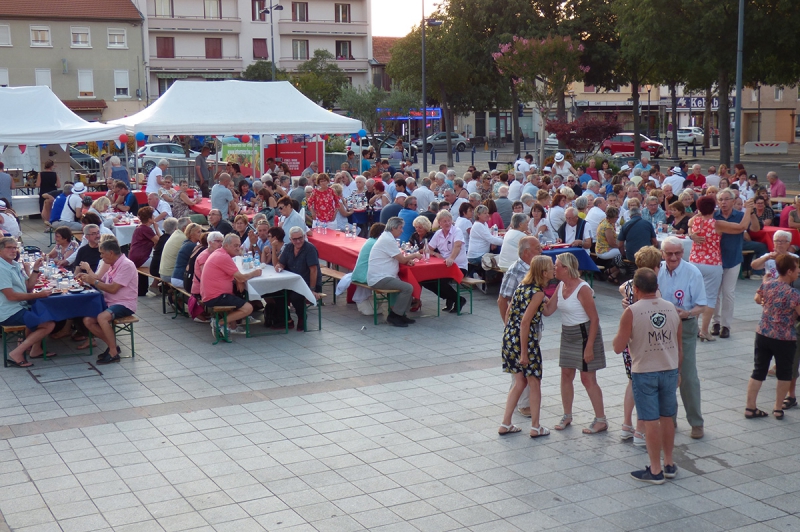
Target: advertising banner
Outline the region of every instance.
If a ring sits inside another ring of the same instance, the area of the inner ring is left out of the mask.
[[[239,164],[242,174],[246,177],[251,177],[255,173],[254,177],[258,178],[261,174],[260,170],[261,166],[258,141],[252,141],[248,143],[223,143],[222,148],[222,158],[220,162],[222,166],[229,162]]]
[[[287,135],[270,139],[266,137],[261,137],[265,142],[263,146],[263,158],[265,162],[270,157],[275,159],[276,164],[285,163],[287,164],[293,176],[297,176],[310,165],[312,161],[317,161],[320,169],[325,169],[325,142],[317,136],[307,137],[300,135]],[[277,143],[268,143],[268,140],[277,140]]]

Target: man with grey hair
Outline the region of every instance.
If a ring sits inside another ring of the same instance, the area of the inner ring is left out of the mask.
[[[308,184],[308,178],[302,175],[298,180],[297,187],[292,190],[289,194],[290,199],[294,200],[301,204],[305,196],[305,188]]]
[[[445,188],[443,193],[445,201],[451,205],[450,210],[451,215],[455,220],[459,215],[459,208],[463,203],[467,203],[467,199],[457,197],[453,189],[451,188]]]
[[[158,193],[160,187],[163,186],[163,176],[169,167],[169,161],[166,159],[161,159],[149,174],[147,180],[146,193]]]
[[[415,178],[411,177],[405,177],[406,187],[406,193],[410,195],[414,195],[413,194],[417,187]]]
[[[582,196],[588,197],[592,199],[599,197],[601,195],[600,188],[600,183],[595,180],[588,181],[586,190],[583,192]]]
[[[511,217],[513,213],[513,203],[509,198],[509,186],[503,185],[498,188],[498,198],[494,200],[497,208],[497,211],[503,222],[504,227],[508,228],[511,222]]]
[[[231,188],[231,176],[224,172],[219,175],[219,182],[212,187],[211,192],[211,207],[220,211],[224,218],[228,218],[231,212],[236,212],[238,206]]]
[[[211,209],[207,217],[209,225],[209,231],[220,231],[224,236],[234,231],[230,223],[223,219],[221,212],[217,209]]]
[[[769,184],[770,197],[786,197],[786,189],[785,185],[779,178],[776,172],[771,171],[766,174],[766,178]]]
[[[593,201],[593,205],[586,214],[585,220],[589,233],[594,241],[596,241],[597,226],[605,219],[606,213],[607,203],[605,199],[601,197],[596,197]]]
[[[94,224],[88,224],[83,227],[83,233],[84,237],[81,245],[76,253],[72,262],[75,273],[83,270],[88,273],[96,271],[101,258],[99,248],[99,244],[101,236],[101,230],[99,226]]]
[[[536,198],[538,194],[539,188],[536,183],[539,183],[538,179],[535,174],[530,174],[527,178],[528,182],[523,185],[522,191],[522,195],[527,194],[531,195],[534,198]]]
[[[418,199],[418,204],[421,206],[427,206],[436,200],[435,196],[431,190],[431,179],[427,177],[423,177],[421,181],[422,184],[415,189],[411,194]]]
[[[525,179],[524,173],[520,171],[515,171],[513,179],[510,180],[509,187],[508,198],[512,203],[515,201],[520,201],[521,196],[523,192],[523,183]]]
[[[658,198],[654,196],[647,196],[646,201],[646,208],[642,213],[642,219],[652,225],[662,224],[666,224],[666,215],[663,209],[661,209]]]
[[[510,226],[503,238],[503,242],[500,253],[497,258],[497,263],[500,268],[504,270],[510,267],[513,262],[517,260],[518,256],[518,247],[520,240],[526,236],[527,227],[529,219],[529,216],[523,213],[514,213],[511,218]]]
[[[318,251],[314,245],[306,241],[303,229],[299,227],[293,227],[289,230],[290,244],[283,247],[274,270],[279,273],[284,270],[294,273],[302,277],[306,284],[319,300],[321,289],[321,277]],[[304,313],[306,297],[290,290],[286,304],[291,304],[297,316],[297,332],[305,331]]]
[[[720,182],[721,178],[716,172],[717,168],[713,165],[708,167],[708,174],[705,176],[706,180],[706,186],[713,186],[718,187]]]
[[[188,217],[183,217],[178,220],[178,225],[177,230],[173,231],[163,248],[159,272],[161,279],[167,283],[170,283],[180,250],[183,244],[187,239],[184,231],[191,221]]]
[[[573,247],[581,247],[585,249],[590,249],[591,245],[591,239],[586,228],[586,222],[578,216],[578,211],[573,207],[568,207],[565,211],[565,221],[557,231],[558,237],[560,241]]]
[[[631,203],[629,211],[630,219],[622,227],[617,238],[619,248],[622,254],[631,262],[635,262],[635,254],[643,247],[650,245],[658,247],[658,242],[655,231],[652,224],[643,220],[638,200]]]
[[[375,242],[369,255],[367,277],[367,282],[370,287],[379,289],[400,291],[393,303],[391,304],[387,322],[396,327],[405,327],[416,321],[405,316],[411,306],[413,288],[411,284],[401,281],[398,277],[400,263],[413,266],[413,260],[422,256],[418,253],[404,255],[398,246],[397,240],[403,232],[404,225],[403,218],[393,217],[388,220],[384,231]]]
[[[160,229],[163,225],[163,221],[168,217],[172,216],[172,212],[168,203],[160,198],[160,196],[156,193],[148,194],[148,204],[153,210],[153,221],[158,224]]]

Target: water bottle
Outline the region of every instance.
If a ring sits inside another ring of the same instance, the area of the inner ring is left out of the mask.
[[[250,255],[246,253],[243,257],[243,269],[244,271],[248,271],[250,270],[252,265]]]
[[[430,259],[430,250],[428,244],[427,239],[424,239],[423,244],[423,262],[428,263]]]
[[[256,269],[260,268],[261,264],[260,263],[260,258],[258,253],[252,252],[251,253],[251,254],[253,258],[252,260],[253,264],[253,268]]]
[[[327,226],[328,226],[327,222],[323,222],[323,234],[327,235]]]
[[[663,232],[663,225],[660,223],[658,223],[657,226],[657,236],[661,236]]]
[[[499,235],[499,231],[497,225],[496,224],[491,227],[492,235],[496,237],[497,236]]]

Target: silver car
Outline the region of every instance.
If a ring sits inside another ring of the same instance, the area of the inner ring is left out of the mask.
[[[432,148],[439,152],[447,151],[447,132],[440,132],[429,136],[427,140],[426,150],[430,152]],[[465,151],[470,141],[465,137],[457,133],[450,133],[452,147],[461,152]],[[418,149],[422,149],[422,143],[421,139],[416,139],[413,143]]]
[[[139,159],[138,166],[147,175],[157,165],[159,160],[164,159],[171,161],[175,161],[179,160],[185,162],[187,158],[184,150],[181,145],[172,143],[153,143],[140,147],[137,151],[137,155]],[[200,153],[190,150],[189,158],[193,161]],[[132,155],[128,162],[129,167],[134,168],[134,159]]]
[[[704,129],[697,127],[687,127],[683,128],[679,128],[677,134],[678,144],[683,144],[698,145],[703,144],[704,138]]]

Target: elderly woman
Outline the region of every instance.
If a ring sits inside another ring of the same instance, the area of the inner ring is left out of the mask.
[[[574,388],[573,383],[576,371],[580,371],[580,378],[592,405],[595,416],[589,427],[583,429],[583,434],[593,434],[605,431],[609,428],[604,412],[602,391],[597,382],[596,371],[606,367],[605,353],[598,315],[593,296],[593,291],[586,282],[581,280],[576,257],[570,253],[562,253],[556,257],[555,276],[560,282],[554,294],[546,304],[544,311],[545,316],[552,315],[556,309],[560,310],[562,325],[559,362],[561,369],[561,395],[564,414],[554,429],[562,430],[571,424],[573,417]]]
[[[55,230],[55,247],[46,255],[48,259],[53,259],[59,267],[65,266],[69,263],[68,259],[77,251],[79,244],[74,238],[71,230],[67,227],[60,227]]]
[[[248,237],[251,231],[251,228],[249,224],[249,221],[246,215],[240,214],[234,218],[233,225],[234,233],[238,235],[243,243]]]
[[[540,337],[543,326],[544,289],[553,277],[553,264],[551,258],[539,255],[533,258],[528,272],[516,289],[506,313],[502,352],[503,371],[514,374],[514,383],[508,394],[503,419],[498,434],[503,435],[520,432],[520,429],[511,423],[512,415],[525,388],[530,388],[529,401],[531,417],[530,438],[550,435],[550,431],[539,423],[541,400],[542,359],[540,347]]]
[[[467,255],[465,247],[465,239],[461,230],[456,227],[449,211],[443,210],[438,212],[435,221],[439,228],[429,242],[432,256],[438,257],[444,260],[447,267],[456,264],[463,274],[467,274]],[[465,305],[466,300],[463,296],[458,302],[457,292],[448,282],[439,280],[433,280],[419,283],[425,288],[435,293],[446,300],[445,310],[449,312],[456,312]]]
[[[135,263],[135,267],[150,266],[152,252],[160,237],[160,231],[158,225],[154,220],[153,215],[153,208],[149,206],[145,206],[140,208],[137,214],[141,222],[139,226],[134,230],[131,241],[129,255],[129,259]]]
[[[797,334],[795,328],[796,317],[800,312],[800,292],[792,288],[791,284],[797,281],[800,271],[797,258],[788,254],[780,254],[774,258],[778,276],[774,279],[764,282],[758,290],[755,299],[763,307],[761,319],[756,332],[754,368],[748,383],[745,416],[749,419],[768,416],[767,413],[757,408],[756,404],[758,393],[767,374],[771,360],[775,359],[775,372],[777,380],[775,405],[772,413],[775,418],[780,420],[784,419],[784,409],[794,405],[790,403],[786,406],[792,379],[796,371],[793,367],[796,354],[796,342]]]
[[[184,286],[184,274],[192,252],[200,240],[203,233],[202,227],[197,224],[191,223],[185,227],[184,233],[187,239],[181,245],[173,271],[170,283],[174,286],[181,288]]]
[[[173,198],[172,207],[172,215],[175,219],[190,216],[193,212],[190,207],[199,203],[202,199],[200,194],[195,194],[195,198],[190,198],[188,194],[189,188],[188,181],[182,179],[179,184],[179,193]]]
[[[120,216],[110,216],[108,212],[112,203],[109,198],[105,196],[103,196],[93,201],[87,212],[92,212],[98,215],[102,221],[103,225],[108,228],[112,228],[115,221],[119,220]]]
[[[690,218],[686,213],[684,204],[680,201],[676,201],[669,205],[667,223],[672,226],[673,230],[676,234],[683,235],[688,234],[689,222]]]
[[[492,252],[497,252],[497,248],[502,247],[503,240],[501,237],[493,235],[488,225],[490,219],[489,208],[485,205],[480,205],[475,210],[475,220],[470,231],[469,252],[467,256],[467,260],[474,275],[482,271],[481,260],[484,254]]]
[[[421,250],[423,249],[423,245],[425,241],[430,242],[434,235],[435,234],[431,231],[432,225],[430,221],[427,217],[420,215],[415,218],[412,223],[414,230],[409,239],[409,243]]]
[[[774,212],[771,207],[767,206],[768,201],[764,197],[758,196],[755,199],[755,213],[758,218],[764,226],[772,226],[774,218]]]
[[[578,212],[577,214],[580,219],[585,219],[589,208],[589,198],[585,196],[581,196],[575,199],[575,208]]]
[[[619,275],[624,268],[623,259],[616,237],[616,227],[619,217],[619,210],[615,207],[607,207],[606,212],[606,217],[598,224],[596,236],[596,247],[595,251],[599,259],[611,262],[612,266],[607,271],[608,277],[608,281],[615,284],[619,283]]]
[[[456,226],[461,230],[466,242],[466,250],[468,253],[469,234],[470,236],[472,225],[472,221],[474,218],[474,208],[470,203],[464,202],[459,207],[459,215],[455,220]]]
[[[347,203],[343,197],[343,185],[336,183],[331,186],[336,195],[336,211],[333,224],[333,228],[342,232],[349,223],[349,217],[353,215],[355,212],[347,207]]]
[[[750,222],[750,212],[752,208],[752,201],[748,201],[745,205],[745,214],[742,220],[738,223],[727,222],[715,219],[714,214],[716,207],[716,201],[713,197],[703,196],[696,201],[698,214],[693,217],[689,225],[689,235],[693,242],[689,262],[695,265],[700,271],[703,277],[707,301],[711,302],[716,301],[722,280],[723,270],[721,252],[721,234],[740,234],[746,230]],[[717,339],[709,333],[709,326],[714,310],[710,304],[703,312],[698,337],[703,341],[713,342]]]
[[[685,189],[679,196],[679,199],[684,205],[685,212],[692,217],[695,209],[695,197],[693,191],[689,189]]]

